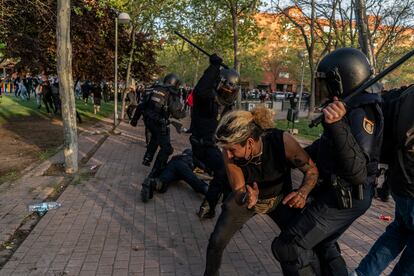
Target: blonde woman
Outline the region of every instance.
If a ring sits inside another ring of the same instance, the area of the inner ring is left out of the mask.
[[[223,251],[232,237],[250,218],[259,213],[269,215],[282,229],[296,212],[305,206],[308,195],[315,185],[318,177],[318,171],[314,163],[293,137],[287,133],[274,127],[273,117],[271,111],[261,106],[251,111],[233,111],[224,116],[216,131],[216,140],[219,147],[221,147],[232,192],[222,206],[222,212],[209,239],[205,275],[218,275]],[[304,178],[301,187],[293,192],[290,172],[291,168],[298,168],[303,172]]]

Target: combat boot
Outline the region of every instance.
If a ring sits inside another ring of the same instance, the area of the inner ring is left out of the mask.
[[[154,189],[152,185],[151,184],[151,178],[146,178],[144,181],[143,185],[142,183],[141,195],[141,199],[144,203],[148,202],[148,200],[153,198],[153,189]]]
[[[213,218],[215,215],[215,210],[212,208],[211,207],[209,203],[206,199],[204,199],[197,214],[199,218]]]
[[[168,186],[167,184],[162,182],[159,178],[153,178],[150,180],[152,188],[159,193],[165,193],[167,190]]]
[[[151,164],[151,160],[149,158],[145,157],[144,158],[142,162],[142,165],[149,167]]]

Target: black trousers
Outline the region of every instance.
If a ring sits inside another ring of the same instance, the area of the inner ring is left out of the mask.
[[[208,189],[208,184],[202,180],[200,180],[194,172],[192,167],[188,163],[183,160],[179,158],[173,158],[167,165],[159,177],[160,180],[167,185],[173,182],[183,180],[189,184],[196,192],[205,195]]]
[[[206,269],[205,270],[204,276],[218,276],[222,258],[223,252],[227,245],[235,234],[249,219],[253,217],[257,213],[252,209],[247,209],[247,205],[241,206],[236,203],[233,192],[231,193],[222,205],[222,211],[217,221],[213,232],[210,237],[207,249]],[[282,229],[284,229],[292,218],[299,212],[299,210],[291,208],[280,203],[283,198],[283,195],[278,195],[278,202],[276,209],[266,214]]]
[[[132,119],[134,114],[134,110],[135,110],[137,106],[135,105],[128,105],[128,107],[126,111],[127,115],[130,121]]]
[[[208,190],[205,197],[209,204],[210,208],[214,209],[217,204],[222,193],[224,194],[224,199],[230,192],[230,188],[225,168],[224,163],[223,157],[221,151],[217,147],[212,144],[210,145],[206,145],[195,143],[189,139],[192,145],[192,149],[193,155],[196,159],[200,160],[207,168],[213,172],[213,178],[209,184]]]
[[[159,176],[166,165],[169,157],[173,152],[170,137],[170,130],[168,126],[169,125],[161,124],[157,121],[149,119],[146,119],[145,122],[146,127],[151,135],[150,142],[149,140],[144,158],[148,158],[152,159],[159,146],[160,149],[158,153],[152,169],[150,173],[149,177],[155,177]]]
[[[310,205],[306,207],[302,213],[295,218],[290,226],[282,231],[279,237],[275,238],[272,245],[272,252],[281,264],[284,275],[324,275],[347,276],[348,274],[345,262],[341,255],[340,249],[337,240],[356,219],[365,213],[371,204],[373,193],[372,185],[368,185],[364,190],[364,200],[358,200],[353,197],[353,207],[348,209],[338,209],[335,192],[332,188],[328,188],[322,192],[318,193]]]
[[[51,113],[50,110],[51,108],[55,114],[57,111],[57,109],[53,101],[53,96],[50,94],[46,94],[43,96],[43,100],[47,113]]]

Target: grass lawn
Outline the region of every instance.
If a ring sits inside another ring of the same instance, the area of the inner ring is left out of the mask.
[[[33,97],[27,102],[13,96],[4,96],[1,98],[0,109],[0,125],[4,123],[9,119],[14,118],[34,116],[48,116],[48,115],[43,104],[41,109],[37,109],[36,101]],[[76,105],[77,109],[81,116],[83,121],[94,120],[99,120],[107,117],[113,113],[113,102],[105,103],[102,100],[101,105],[101,110],[99,114],[93,114],[93,104],[91,103],[86,104],[80,100],[76,100]]]
[[[309,120],[305,119],[300,119],[299,123],[295,123],[295,128],[299,130],[298,136],[311,140],[315,140],[320,137],[321,132],[322,133],[323,129],[321,125],[316,126],[318,127],[310,128],[308,127],[309,123]],[[287,130],[288,128],[288,121],[286,120],[276,120],[276,127],[281,128],[279,129]],[[290,124],[291,129],[292,128],[292,124]]]

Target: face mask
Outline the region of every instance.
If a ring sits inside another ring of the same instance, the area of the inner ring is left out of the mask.
[[[233,157],[233,161],[237,166],[242,167],[246,166],[250,164],[256,165],[260,165],[261,163],[262,149],[263,145],[261,145],[261,150],[257,155],[253,155],[253,153],[252,149],[248,158],[241,157],[243,158],[235,157]],[[247,148],[246,148],[244,156],[246,156]]]

